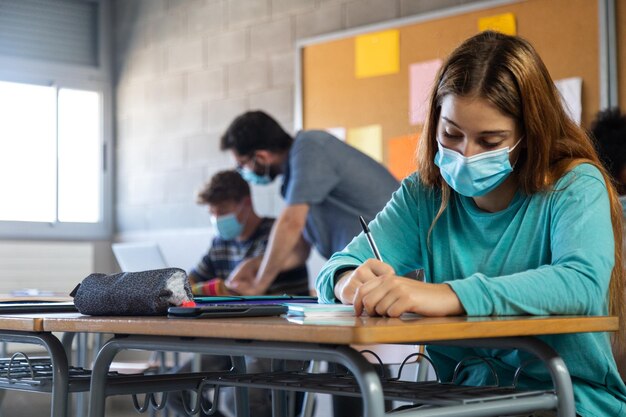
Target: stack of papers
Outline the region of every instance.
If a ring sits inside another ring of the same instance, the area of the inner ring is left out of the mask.
[[[355,315],[354,307],[352,305],[336,304],[326,304],[304,303],[285,303],[284,305],[289,308],[287,313],[289,316],[310,317],[326,317],[330,318],[339,317],[354,317]]]

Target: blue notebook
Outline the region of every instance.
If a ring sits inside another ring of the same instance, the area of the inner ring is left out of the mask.
[[[317,303],[317,298],[310,296],[275,295],[264,295],[260,296],[200,296],[194,297],[194,300],[198,306],[217,304],[238,304],[281,305],[288,302],[307,303]]]

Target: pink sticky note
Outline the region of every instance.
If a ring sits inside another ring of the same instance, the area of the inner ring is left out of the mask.
[[[427,61],[410,65],[409,70],[409,87],[410,91],[409,98],[409,105],[410,125],[416,125],[423,124],[426,118],[426,114],[428,109],[428,100],[438,71],[442,64],[440,59]]]

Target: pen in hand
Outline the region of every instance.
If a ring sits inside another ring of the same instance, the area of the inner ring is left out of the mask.
[[[373,252],[376,259],[380,261],[382,261],[382,259],[374,240],[371,234],[368,226],[362,216],[358,216],[365,235]]]

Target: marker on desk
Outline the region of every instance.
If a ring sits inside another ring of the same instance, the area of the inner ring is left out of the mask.
[[[371,234],[368,226],[362,216],[358,216],[364,233],[367,238],[374,255],[377,260],[382,261],[382,259],[374,240]]]

